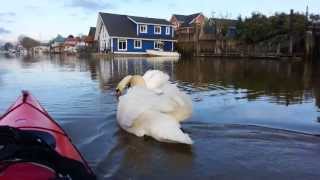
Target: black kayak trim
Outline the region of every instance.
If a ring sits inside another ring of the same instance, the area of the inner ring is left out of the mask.
[[[22,130],[15,128],[7,126],[0,126],[0,173],[4,171],[8,167],[13,164],[20,163],[31,162],[40,164],[52,169],[56,172],[57,179],[64,179],[69,177],[74,180],[83,180],[81,179],[90,180],[95,180],[96,176],[91,171],[86,168],[86,165],[78,161],[62,156],[54,150],[56,143],[54,137],[49,133],[41,131],[36,131]]]

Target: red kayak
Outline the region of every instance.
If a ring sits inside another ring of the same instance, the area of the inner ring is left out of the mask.
[[[5,179],[29,180],[60,179],[96,179],[92,171],[78,150],[72,143],[70,138],[66,133],[50,116],[46,111],[32,95],[26,91],[23,91],[22,95],[7,111],[0,119],[0,180]]]

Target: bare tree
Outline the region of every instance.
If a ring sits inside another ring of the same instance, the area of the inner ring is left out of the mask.
[[[20,36],[18,39],[20,43],[28,52],[34,47],[39,45],[40,43],[40,42],[32,38],[25,36]]]

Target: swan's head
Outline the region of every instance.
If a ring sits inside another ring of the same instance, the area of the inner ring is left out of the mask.
[[[134,76],[129,75],[127,76],[120,81],[116,88],[116,94],[117,96],[121,96],[121,95],[126,88],[128,88],[136,86],[141,86],[145,87],[146,86],[145,81],[142,76],[138,75],[132,75]]]

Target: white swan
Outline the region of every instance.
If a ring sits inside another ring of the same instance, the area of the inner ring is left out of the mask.
[[[128,88],[127,93],[119,97],[119,101],[117,115],[117,120],[122,129],[139,137],[145,136],[150,136],[159,141],[164,142],[190,144],[194,143],[193,142],[190,137],[180,129],[180,123],[190,117],[192,113],[192,103],[190,98],[185,93],[180,91],[175,85],[170,83],[168,75],[158,70],[152,70],[145,73],[144,77],[137,75],[132,76],[130,75],[124,78],[117,86],[116,90],[119,95],[122,94],[125,89]]]

